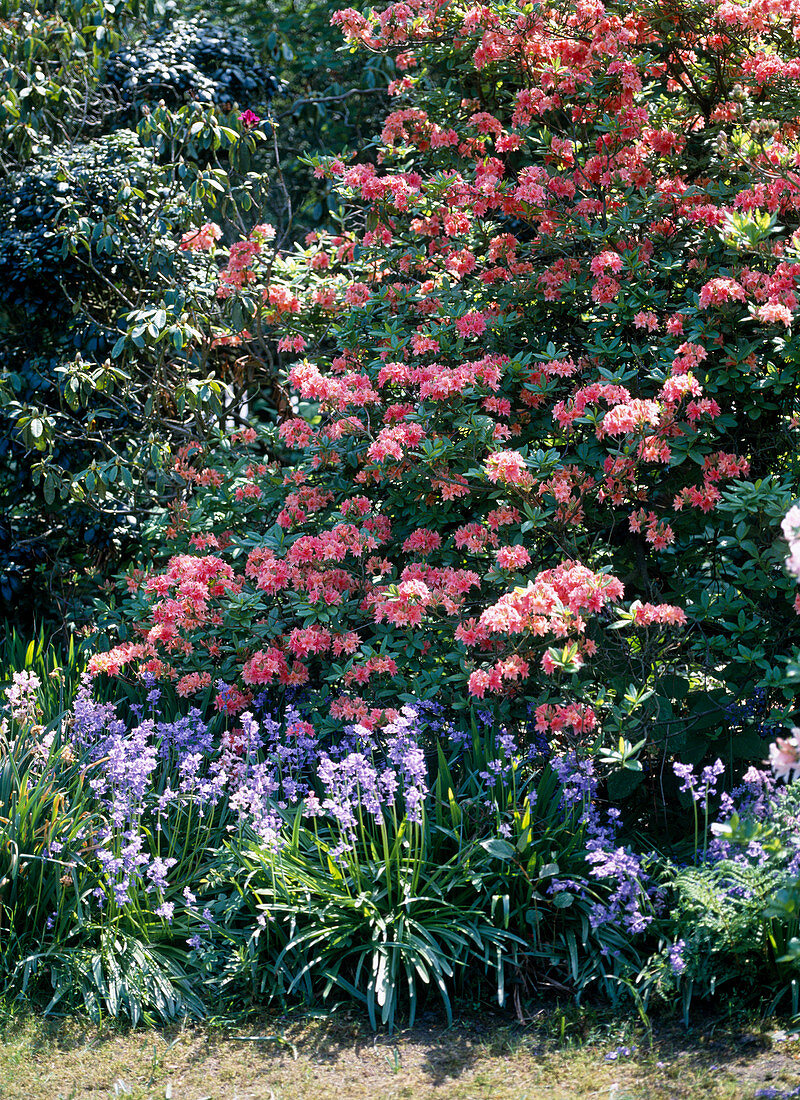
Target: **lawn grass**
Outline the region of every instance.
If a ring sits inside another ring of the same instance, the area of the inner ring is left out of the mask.
[[[98,1027],[76,1018],[49,1023],[31,1016],[6,1018],[0,1036],[0,1099],[5,1100],[99,1100],[106,1097],[129,1097],[133,1100],[385,1100],[567,1100],[597,1096],[611,1100],[666,1100],[701,1097],[711,1100],[754,1100],[760,1092],[783,1097],[800,1085],[800,1039],[760,1022],[744,1025],[697,1019],[689,1030],[673,1022],[656,1026],[651,1034],[639,1023],[549,1006],[533,1014],[525,1025],[483,1013],[465,1014],[450,1028],[433,1015],[411,1030],[375,1035],[349,1006],[322,1018],[265,1016],[237,1028],[224,1025],[187,1026],[168,1031]]]

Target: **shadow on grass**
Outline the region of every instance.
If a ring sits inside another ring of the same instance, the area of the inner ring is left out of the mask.
[[[323,1016],[299,1013],[261,1015],[242,1020],[158,1030],[94,1027],[77,1018],[51,1022],[29,1017],[5,1025],[0,1053],[0,1096],[6,1080],[10,1097],[43,1098],[56,1096],[24,1085],[35,1064],[80,1082],[76,1097],[96,1095],[119,1075],[138,1083],[135,1097],[163,1098],[166,1081],[187,1083],[186,1096],[253,1097],[320,1097],[342,1100],[382,1097],[441,1097],[447,1100],[506,1100],[616,1096],[620,1100],[681,1100],[686,1097],[714,1100],[787,1100],[800,1084],[800,1041],[788,1025],[765,1024],[755,1017],[723,1020],[697,1015],[690,1030],[670,1018],[655,1019],[651,1033],[631,1014],[548,1004],[526,1007],[524,1025],[500,1012],[464,1011],[451,1026],[435,1012],[424,1012],[416,1027],[374,1034],[360,1011],[344,1005]]]

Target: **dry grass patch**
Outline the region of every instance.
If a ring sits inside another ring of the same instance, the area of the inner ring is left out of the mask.
[[[645,1029],[587,1013],[565,1012],[549,1007],[524,1026],[486,1015],[464,1016],[450,1029],[433,1017],[411,1030],[375,1036],[358,1016],[345,1009],[324,1019],[265,1017],[241,1030],[210,1026],[161,1031],[99,1028],[74,1020],[50,1024],[31,1018],[6,1023],[0,1048],[0,1099],[5,1100],[98,1100],[109,1097],[129,1097],[134,1100],[387,1100],[568,1100],[593,1097],[611,1100],[682,1100],[696,1097],[711,1100],[755,1100],[759,1090],[774,1089],[778,1097],[800,1086],[800,1042],[763,1029],[726,1029],[714,1024],[688,1032],[674,1026],[657,1029],[651,1040]]]

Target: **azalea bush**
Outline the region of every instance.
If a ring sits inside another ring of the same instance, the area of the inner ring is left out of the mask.
[[[785,672],[797,619],[774,525],[798,494],[795,344],[797,188],[792,168],[796,91],[785,19],[713,4],[636,9],[582,5],[524,11],[500,4],[461,14],[445,6],[388,5],[379,15],[339,12],[334,18],[353,48],[390,52],[403,75],[389,87],[397,106],[384,122],[379,155],[373,159],[319,158],[316,171],[334,182],[348,206],[340,231],[316,233],[291,253],[264,222],[218,256],[217,296],[232,345],[282,379],[258,430],[185,450],[175,459],[176,499],[157,539],[165,568],[131,581],[125,645],[95,659],[95,670],[145,670],[174,681],[180,694],[214,691],[218,707],[235,713],[259,690],[301,690],[320,721],[380,723],[403,697],[439,698],[455,708],[479,697],[520,718],[532,705],[540,732],[617,755],[616,793],[642,781],[633,750],[647,732],[649,758],[677,753],[691,761],[722,747],[730,765],[764,754],[756,724],[736,711],[758,694],[779,721],[793,696]]]
[[[466,618],[467,610],[481,605],[469,592],[482,584],[479,573],[465,567],[464,543],[480,525],[462,525],[434,567],[425,560],[442,536],[407,519],[406,554],[418,560],[398,577],[391,575],[389,562],[376,554],[389,539],[390,517],[361,496],[345,504],[328,531],[287,539],[281,522],[267,543],[244,536],[239,555],[182,553],[171,558],[166,572],[132,582],[146,636],[91,658],[91,670],[117,672],[133,660],[149,673],[174,679],[178,695],[189,696],[225,681],[214,690],[218,708],[234,714],[250,703],[255,689],[298,688],[297,705],[314,707],[323,728],[336,728],[344,718],[374,724],[399,698],[434,698],[457,709],[464,706],[470,691],[476,698],[526,679],[534,659],[541,675],[578,677],[585,658],[593,659],[597,644],[583,633],[606,609],[618,609],[617,627],[646,632],[637,649],[642,666],[664,648],[664,627],[684,620],[680,609],[640,603],[631,609],[618,607],[623,585],[615,578],[567,561],[508,594],[508,580],[524,576],[519,567],[529,554],[521,544],[498,549],[500,563],[490,571],[484,587],[496,597],[477,617]],[[591,738],[597,722],[589,703],[558,699],[557,688],[538,703],[535,720],[540,731],[554,728]],[[234,534],[195,534],[190,548],[233,550]],[[499,655],[484,667],[464,667],[470,648]],[[311,499],[303,490],[289,495],[279,518],[289,526],[295,501]],[[212,484],[223,477],[218,470],[189,469],[188,476]],[[621,705],[625,715],[635,711],[641,699],[633,694]],[[235,482],[230,495],[248,502],[248,489]],[[361,640],[366,622],[375,635]],[[255,515],[261,499],[248,510]],[[173,661],[178,652],[187,663]]]

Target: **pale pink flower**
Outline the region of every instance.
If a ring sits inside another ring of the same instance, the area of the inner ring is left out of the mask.
[[[785,560],[786,569],[800,581],[800,505],[794,505],[785,516],[782,522],[783,535],[789,544],[789,555]]]
[[[40,680],[35,672],[19,671],[12,674],[12,685],[5,689],[5,694],[9,709],[14,719],[21,725],[26,725],[34,722],[39,712],[39,706],[36,693],[41,686]]]
[[[784,537],[789,543],[800,539],[800,504],[795,504],[789,510],[782,521],[781,525]]]
[[[743,287],[735,280],[729,277],[720,277],[709,280],[701,289],[698,303],[702,309],[711,306],[723,305],[731,301],[745,301],[746,295]]]
[[[503,483],[527,488],[532,485],[533,479],[526,467],[525,460],[518,452],[505,450],[495,452],[488,457],[484,465],[484,469],[489,480],[495,483]]]
[[[634,326],[637,328],[644,328],[650,331],[656,331],[659,326],[659,321],[658,317],[655,313],[648,311],[640,311],[634,317]]]
[[[787,307],[776,302],[767,302],[759,307],[756,312],[756,316],[762,323],[769,324],[781,323],[787,327],[791,325],[793,317],[792,311]]]
[[[523,568],[531,562],[529,552],[522,546],[518,545],[501,546],[496,552],[496,560],[499,567],[505,569],[516,569]]]
[[[790,782],[794,780],[800,771],[800,727],[792,727],[790,738],[776,738],[775,742],[770,745],[768,761],[776,778]]]
[[[205,223],[199,228],[183,234],[179,246],[181,250],[202,251],[210,251],[214,246],[215,242],[221,238],[222,234],[220,227],[212,223]]]

